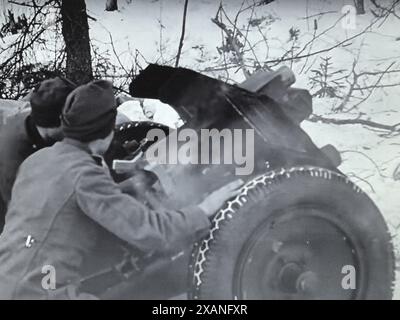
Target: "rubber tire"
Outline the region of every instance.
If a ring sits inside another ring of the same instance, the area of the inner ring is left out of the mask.
[[[391,238],[386,224],[381,214],[369,197],[356,186],[345,176],[325,169],[313,167],[297,167],[268,173],[253,180],[246,184],[240,195],[226,205],[214,218],[210,233],[203,241],[196,244],[192,256],[189,279],[192,290],[189,294],[190,299],[238,299],[233,293],[233,279],[235,271],[235,266],[242,248],[244,244],[257,227],[277,211],[303,203],[311,203],[318,206],[333,208],[337,219],[346,223],[351,230],[351,235],[356,237],[360,242],[368,272],[366,288],[362,299],[391,299],[392,295],[395,267],[395,262]]]

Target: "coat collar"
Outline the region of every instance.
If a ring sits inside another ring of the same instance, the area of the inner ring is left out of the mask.
[[[37,129],[33,121],[32,116],[28,115],[25,120],[25,128],[27,136],[34,149],[41,149],[45,147],[51,146],[54,142],[47,142],[42,138]]]
[[[88,145],[77,140],[69,138],[64,138],[63,142],[67,144],[72,145],[86,152],[91,155],[91,156],[98,166],[106,167],[105,162],[103,156],[95,154],[94,155],[88,147]]]
[[[69,138],[64,138],[62,142],[76,147],[87,152],[87,153],[91,154],[91,152],[87,145],[77,140]]]

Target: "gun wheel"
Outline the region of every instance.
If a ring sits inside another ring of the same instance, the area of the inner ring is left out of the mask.
[[[386,224],[379,211],[366,194],[341,174],[324,169],[311,167],[304,167],[270,172],[251,181],[244,187],[241,194],[218,213],[214,219],[212,228],[209,235],[195,247],[191,271],[192,299],[391,299],[392,294],[392,286],[394,278],[394,259],[391,241]]]

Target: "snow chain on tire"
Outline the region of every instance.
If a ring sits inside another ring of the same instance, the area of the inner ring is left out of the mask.
[[[238,209],[242,207],[248,200],[252,193],[256,191],[258,187],[270,185],[280,179],[288,179],[293,176],[300,175],[329,180],[335,179],[345,183],[357,193],[362,193],[364,192],[347,177],[337,172],[322,168],[309,166],[301,166],[288,169],[283,168],[279,170],[268,172],[253,179],[243,186],[240,194],[235,198],[227,203],[215,216],[212,221],[212,226],[208,235],[202,241],[195,243],[191,259],[191,264],[189,267],[191,271],[191,278],[188,280],[191,281],[191,291],[188,296],[192,299],[199,299],[201,286],[203,282],[202,278],[204,274],[205,268],[207,261],[207,256],[220,229],[226,223],[233,218]]]

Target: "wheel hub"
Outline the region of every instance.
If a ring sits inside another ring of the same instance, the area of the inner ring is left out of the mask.
[[[278,277],[280,288],[284,292],[295,294],[295,293],[310,294],[315,291],[318,285],[318,275],[314,272],[305,270],[304,267],[294,262],[290,262],[282,267],[279,273]]]
[[[257,229],[244,247],[236,268],[236,274],[235,295],[243,299],[352,299],[358,294],[359,290],[349,290],[343,287],[342,282],[345,275],[342,271],[344,266],[353,265],[357,271],[357,276],[361,273],[358,267],[358,259],[355,248],[346,231],[337,223],[329,219],[328,213],[315,209],[297,209],[281,214],[277,218],[268,221]]]

